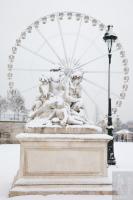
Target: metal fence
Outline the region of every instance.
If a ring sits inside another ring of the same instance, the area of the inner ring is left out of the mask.
[[[0,117],[0,121],[20,121],[25,122],[26,121],[28,117],[27,114],[18,114],[20,115],[16,114],[1,114]]]

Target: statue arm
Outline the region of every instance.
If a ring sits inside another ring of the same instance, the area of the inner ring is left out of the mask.
[[[48,118],[48,120],[51,120],[54,116],[55,118],[55,114],[56,114],[54,110]]]
[[[64,117],[62,121],[61,120],[61,125],[66,125],[68,118],[67,108],[66,110],[64,107],[63,111]]]
[[[74,103],[78,101],[77,98],[71,97],[73,96],[67,95],[69,96],[66,96],[67,101],[73,103]]]
[[[77,102],[77,98],[72,97],[69,93],[70,87],[71,87],[70,83],[69,83],[66,89],[65,96],[66,100],[69,102],[73,103]]]
[[[49,91],[49,87],[40,85],[39,87],[39,91],[41,95],[45,98],[47,98]]]

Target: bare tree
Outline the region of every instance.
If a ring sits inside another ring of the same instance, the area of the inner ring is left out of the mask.
[[[122,122],[120,118],[118,117],[120,116],[117,116],[114,121],[113,123],[114,127],[114,130],[115,132],[120,130],[122,127]]]
[[[6,98],[3,98],[1,95],[0,98],[0,117],[1,119],[1,115],[5,113],[6,112],[8,108],[8,104]]]
[[[13,90],[12,92],[8,92],[7,98],[8,100],[9,109],[13,111],[14,113],[14,119],[16,114],[17,115],[19,119],[19,117],[20,113],[24,113],[26,111],[24,98],[22,96],[19,91],[20,90]]]

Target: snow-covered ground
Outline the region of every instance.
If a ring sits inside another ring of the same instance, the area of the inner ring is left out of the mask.
[[[3,144],[5,145],[0,145],[0,200],[9,200],[8,195],[9,190],[11,186],[13,179],[19,167],[19,145],[14,144],[16,145],[11,144],[9,145]],[[119,143],[115,143],[115,156],[117,161],[117,165],[109,167],[109,173],[111,174],[112,171],[121,170],[127,171],[128,170],[133,171],[133,161],[132,157],[133,149],[133,143],[123,143],[117,142]],[[110,196],[101,196],[75,195],[58,195],[40,196],[36,195],[34,196],[23,196],[10,198],[10,200],[110,200],[113,198]]]

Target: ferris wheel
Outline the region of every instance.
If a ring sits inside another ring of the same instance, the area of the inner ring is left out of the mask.
[[[107,67],[108,65],[107,48],[103,40],[103,36],[107,28],[102,22],[86,14],[74,12],[58,12],[43,17],[37,20],[30,25],[22,32],[12,48],[11,54],[9,55],[8,72],[7,74],[8,78],[9,90],[12,92],[15,88],[19,89],[22,94],[25,97],[26,105],[29,109],[34,101],[36,96],[39,77],[43,74],[48,75],[53,68],[58,67],[65,70],[67,76],[71,76],[71,72],[78,71],[76,70],[83,72],[82,89],[82,93],[87,117],[96,122],[105,117],[107,110],[107,90],[108,92],[107,84],[108,72]],[[128,88],[129,74],[128,59],[127,61],[126,55],[121,43],[117,40],[112,50],[111,81],[112,110],[112,114],[116,114],[121,106],[126,94]]]

